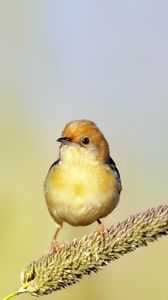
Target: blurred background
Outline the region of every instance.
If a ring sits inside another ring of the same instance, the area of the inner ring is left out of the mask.
[[[148,208],[167,203],[168,145],[168,18],[168,2],[163,0],[121,1],[85,1],[3,0],[0,3],[0,154],[1,159],[0,188],[0,298],[20,286],[19,276],[23,265],[49,250],[51,238],[55,229],[54,224],[47,210],[43,193],[43,183],[49,167],[58,156],[58,146],[56,142],[66,122],[75,119],[86,118],[95,121],[104,133],[110,144],[111,154],[121,173],[123,188],[119,205],[113,213],[102,221],[107,226],[122,220],[130,215]],[[97,274],[84,278],[79,284],[46,297],[50,299],[65,300],[78,299],[116,300],[147,299],[167,300],[168,241],[165,237],[155,243],[113,262]],[[96,229],[96,224],[83,228],[76,228],[65,224],[59,235],[59,242],[66,240],[70,241]],[[31,295],[23,295],[19,298],[29,299]]]

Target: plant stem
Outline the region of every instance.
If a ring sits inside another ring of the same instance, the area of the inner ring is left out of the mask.
[[[26,289],[24,289],[28,286],[26,285],[24,285],[24,286],[15,291],[14,291],[2,299],[3,300],[7,300],[12,298],[23,293],[26,293]]]
[[[7,300],[14,297],[15,296],[21,294],[17,291],[19,290],[15,291],[11,293],[7,296],[2,299],[3,300]]]

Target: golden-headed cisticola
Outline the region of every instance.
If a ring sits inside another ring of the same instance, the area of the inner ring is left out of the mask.
[[[109,147],[108,143],[103,135],[94,122],[86,120],[77,120],[67,123],[63,131],[62,136],[57,141],[61,143],[59,157],[50,168],[44,183],[44,187],[46,202],[50,213],[56,224],[56,231],[52,240],[52,246],[57,250],[56,236],[63,223],[63,221],[75,226],[83,226],[88,225],[96,221],[101,224],[100,219],[111,213],[118,203],[120,195],[122,189],[121,184],[120,175],[115,163],[110,156]]]

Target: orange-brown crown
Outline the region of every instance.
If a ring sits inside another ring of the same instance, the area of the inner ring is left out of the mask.
[[[98,128],[94,122],[87,120],[77,120],[67,123],[62,133],[62,136],[65,137],[69,138],[72,142],[80,144],[81,139],[85,137],[89,137],[90,143],[96,147],[98,155],[98,159],[99,159],[104,162],[107,162],[109,158],[109,147],[107,142],[104,136],[100,130]]]

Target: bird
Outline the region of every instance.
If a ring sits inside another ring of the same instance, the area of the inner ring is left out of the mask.
[[[83,119],[68,122],[63,129],[62,134],[57,140],[60,144],[59,157],[51,166],[47,174],[44,184],[44,191],[46,202],[49,212],[55,223],[56,229],[51,244],[52,249],[59,253],[59,245],[57,241],[57,235],[64,222],[74,226],[85,226],[97,221],[98,224],[97,231],[101,233],[105,232],[105,228],[100,219],[105,217],[112,212],[119,202],[120,195],[122,188],[120,174],[113,159],[110,155],[109,145],[103,134],[93,121]]]

